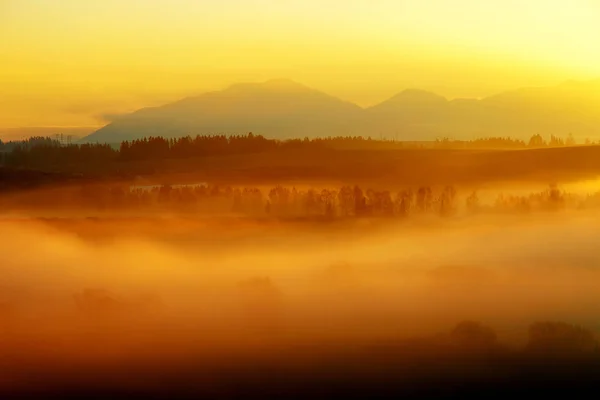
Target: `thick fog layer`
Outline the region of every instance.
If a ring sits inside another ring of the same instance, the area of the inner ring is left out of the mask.
[[[272,324],[277,327],[266,332],[290,340],[365,337],[394,337],[436,333],[461,320],[472,319],[492,325],[501,337],[513,340],[525,335],[527,325],[536,320],[557,319],[596,328],[593,316],[600,301],[596,215],[587,213],[575,215],[562,214],[518,219],[467,218],[421,225],[417,222],[377,228],[355,224],[334,232],[331,227],[286,225],[260,226],[242,222],[225,230],[223,225],[165,220],[160,240],[149,228],[133,237],[131,227],[144,221],[82,222],[68,230],[37,221],[2,222],[2,302],[11,326],[39,336],[42,329],[75,329],[81,322],[118,320],[123,329],[134,329],[143,321],[194,332],[198,345],[215,330],[235,336],[248,327]],[[94,241],[82,238],[91,232],[110,228],[114,233],[112,240]],[[128,236],[118,236],[119,224],[127,225]],[[107,304],[95,305],[104,295]],[[240,230],[237,237],[226,232]]]

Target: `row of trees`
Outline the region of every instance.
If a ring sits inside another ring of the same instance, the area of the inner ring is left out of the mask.
[[[106,144],[75,144],[63,145],[58,141],[48,138],[38,137],[19,142],[0,143],[0,161],[4,165],[14,167],[47,168],[96,164],[106,166],[115,161],[151,161],[237,154],[268,152],[290,149],[302,149],[314,151],[326,149],[354,149],[431,148],[518,148],[573,145],[575,142],[571,135],[566,141],[552,136],[548,143],[539,135],[535,135],[527,142],[509,138],[490,138],[467,141],[457,141],[446,139],[429,142],[399,142],[387,140],[373,140],[369,137],[334,137],[307,139],[274,140],[250,133],[242,136],[227,136],[223,135],[174,138],[152,137],[122,142],[118,149]]]
[[[24,149],[29,149],[36,146],[42,146],[51,145],[56,146],[60,145],[60,142],[56,140],[49,137],[35,136],[24,140],[21,140],[4,142],[0,139],[0,152],[7,153],[5,152],[10,152],[17,148]]]
[[[45,170],[59,167],[74,166],[76,170],[78,166],[86,165],[94,165],[105,166],[117,159],[117,152],[107,144],[88,144],[61,146],[60,142],[52,141],[44,141],[31,144],[16,145],[10,152],[0,153],[2,155],[1,160],[3,165],[11,167],[25,167]]]
[[[363,189],[358,186],[344,186],[338,189],[315,189],[301,190],[291,187],[277,186],[267,191],[249,187],[237,187],[201,184],[188,186],[173,186],[167,185],[147,187],[95,185],[86,185],[77,190],[53,194],[45,198],[35,195],[19,194],[19,207],[52,207],[58,205],[70,208],[79,207],[108,210],[165,209],[192,212],[257,216],[349,218],[354,217],[373,217],[404,218],[413,215],[436,215],[446,217],[462,213],[474,214],[481,213],[503,213],[512,214],[565,209],[591,208],[600,207],[600,193],[584,196],[567,193],[552,184],[547,190],[520,196],[500,194],[492,203],[483,203],[476,192],[460,197],[452,185],[435,190],[427,186],[393,192],[386,190]]]
[[[536,134],[529,139],[528,146],[531,147],[553,147],[572,146],[576,145],[576,141],[571,133],[565,140],[554,135],[551,135],[549,141],[545,141],[540,134]]]
[[[457,211],[456,190],[451,185],[436,194],[430,187],[422,187],[417,190],[404,190],[394,194],[390,191],[364,190],[357,186],[344,186],[339,189],[307,190],[278,186],[264,192],[257,188],[243,188],[213,185],[133,187],[121,186],[85,185],[80,190],[54,194],[45,198],[34,195],[18,194],[18,207],[50,207],[57,205],[69,208],[78,207],[113,210],[148,209],[172,209],[189,212],[232,213],[240,215],[288,217],[365,217],[369,216],[382,217],[406,217],[413,213],[434,214],[449,216]]]
[[[527,141],[505,137],[500,137],[480,138],[468,141],[452,140],[448,138],[438,139],[434,142],[434,146],[438,148],[461,148],[484,149],[514,149],[533,148],[556,147],[573,146],[577,145],[575,138],[570,134],[564,139],[551,134],[549,140],[545,140],[540,134],[535,134]],[[593,143],[589,140],[586,140],[585,144],[590,145]]]

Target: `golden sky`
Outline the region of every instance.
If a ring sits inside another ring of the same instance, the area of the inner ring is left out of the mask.
[[[364,106],[379,102],[406,88],[415,87],[434,91],[449,97],[479,97],[522,86],[551,85],[569,79],[600,78],[600,0],[144,0],[0,0],[0,128],[22,126],[86,126],[103,124],[102,115],[131,111],[143,106],[160,104],[189,95],[220,89],[238,81],[259,81],[274,78],[289,78]]]

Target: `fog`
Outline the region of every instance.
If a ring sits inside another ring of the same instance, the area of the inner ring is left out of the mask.
[[[2,222],[2,304],[10,315],[11,327],[38,337],[44,329],[77,331],[82,323],[118,321],[120,328],[144,331],[139,323],[152,323],[194,337],[190,346],[201,347],[214,334],[221,342],[227,332],[238,345],[241,337],[252,338],[252,328],[274,324],[278,328],[266,330],[270,340],[340,340],[406,337],[444,331],[460,320],[472,319],[489,323],[503,340],[513,343],[523,340],[528,325],[537,320],[562,320],[597,329],[594,316],[600,300],[597,245],[594,236],[597,214],[587,213],[574,215],[532,216],[520,219],[482,217],[441,222],[392,225],[384,228],[365,225],[334,234],[319,226],[238,226],[244,236],[226,235],[223,226],[195,224],[170,235],[187,240],[156,238],[151,229],[145,234],[119,236],[119,224],[128,224],[129,229],[138,222],[80,222],[76,229],[69,230],[38,221]],[[74,297],[87,289],[105,290],[118,306],[101,317],[78,307]],[[82,232],[97,230],[101,224],[112,224],[113,238],[99,242],[82,239]],[[178,226],[177,220],[163,226]],[[157,332],[144,332],[155,337]]]
[[[192,363],[206,367],[245,360],[278,360],[301,363],[344,349],[391,344],[414,338],[443,338],[461,321],[479,321],[493,330],[500,343],[514,350],[526,347],[530,324],[540,321],[560,321],[586,328],[595,335],[600,328],[596,318],[600,307],[600,258],[595,237],[598,214],[594,211],[563,212],[545,214],[455,217],[450,219],[426,218],[382,223],[366,219],[336,224],[279,220],[263,221],[239,218],[218,219],[166,216],[147,218],[94,218],[40,219],[13,215],[0,221],[2,261],[0,287],[0,367],[6,377],[0,387],[31,386],[36,379],[54,382],[88,370],[92,378],[106,383],[106,370],[121,379],[134,379],[122,370],[126,365],[164,370]]]

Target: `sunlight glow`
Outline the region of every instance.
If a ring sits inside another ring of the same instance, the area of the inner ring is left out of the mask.
[[[568,79],[591,79],[600,76],[600,52],[598,48],[600,5],[592,0],[555,1],[397,0],[294,1],[256,0],[226,0],[218,2],[182,0],[105,0],[101,2],[74,0],[0,0],[0,7],[0,108],[0,127],[48,125],[102,125],[104,113],[128,112],[143,106],[160,104],[188,95],[222,88],[232,83],[284,77],[293,79],[361,105],[372,105],[408,87],[417,87],[437,92],[448,97],[479,97],[522,86],[557,84]]]

